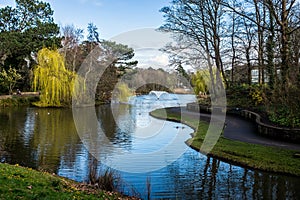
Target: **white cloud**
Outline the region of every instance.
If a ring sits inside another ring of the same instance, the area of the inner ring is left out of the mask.
[[[156,31],[155,28],[139,28],[141,29],[132,30],[121,33],[114,37],[110,39],[118,43],[125,44],[135,49],[144,48],[161,48],[165,46],[168,43],[172,41],[171,36],[172,35]]]
[[[15,5],[15,1],[13,0],[4,0],[0,2],[0,8],[3,8],[7,6],[11,6],[14,7]]]
[[[163,54],[161,55],[155,56],[155,57],[151,59],[151,61],[156,63],[160,66],[167,66],[169,63],[169,59],[167,55]]]
[[[163,54],[162,52],[155,48],[146,48],[144,49],[139,49],[135,50],[135,57],[132,59],[138,60],[138,64],[137,67],[142,68],[147,68],[151,67],[156,69],[161,68],[165,68],[167,67],[169,63],[169,59],[167,54]]]
[[[135,57],[133,59],[138,61],[137,67],[142,68],[147,68],[151,67],[156,69],[161,68],[166,68],[169,63],[168,55],[158,50],[162,48],[167,44],[172,41],[170,34],[167,34],[156,31],[155,28],[143,28],[129,31],[120,34],[110,39],[120,44],[125,44],[134,49],[135,53]]]
[[[98,7],[103,5],[102,1],[100,0],[79,0],[80,3],[85,4],[91,4],[95,6],[99,6]]]

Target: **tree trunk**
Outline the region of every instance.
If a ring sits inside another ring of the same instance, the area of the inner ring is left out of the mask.
[[[288,79],[288,70],[290,66],[289,67],[288,52],[288,32],[287,28],[288,28],[287,7],[287,3],[286,0],[283,0],[282,2],[282,6],[281,23],[280,22],[281,30],[281,45],[282,43],[281,52],[281,68],[282,82],[284,86],[287,83]]]
[[[269,80],[269,85],[270,89],[273,89],[275,84],[275,73],[274,56],[274,47],[275,49],[274,38],[275,33],[273,15],[270,11],[270,31],[267,43],[266,45],[268,46],[266,47],[267,53],[267,68]]]
[[[263,68],[263,29],[261,25],[262,18],[261,16],[260,9],[259,5],[258,0],[253,0],[254,2],[255,8],[256,20],[257,28],[258,46],[258,67],[259,73],[258,82],[259,84],[263,83],[263,75],[264,77]]]
[[[250,55],[250,47],[252,46],[248,46],[246,49],[246,53],[247,69],[247,76],[248,84],[251,85],[252,81],[252,76],[251,72],[252,72],[251,66]]]

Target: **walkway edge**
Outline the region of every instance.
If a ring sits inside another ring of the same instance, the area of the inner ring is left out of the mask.
[[[262,117],[258,114],[254,112],[247,110],[242,110],[240,115],[247,119],[249,119],[255,122],[257,126],[259,134],[273,138],[280,139],[296,143],[300,143],[300,129],[296,128],[290,128],[278,127],[267,124],[262,122]]]

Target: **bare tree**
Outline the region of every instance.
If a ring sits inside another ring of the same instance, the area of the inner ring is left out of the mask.
[[[292,33],[290,37],[291,43],[290,41],[291,47],[291,54],[293,65],[295,66],[295,70],[298,72],[295,74],[299,74],[300,62],[300,39],[299,41],[300,35],[299,23],[300,17],[300,3],[297,3],[294,8],[293,11],[293,13],[291,17],[291,26],[293,30],[294,28],[297,29],[293,32]]]
[[[166,23],[160,27],[161,31],[171,32],[177,35],[177,41],[182,48],[179,50],[183,50],[184,54],[190,58],[193,58],[193,62],[199,62],[199,56],[205,59],[210,72],[211,84],[211,93],[217,94],[218,87],[223,87],[220,73],[214,73],[213,66],[215,66],[221,73],[224,78],[226,77],[224,70],[223,62],[221,54],[222,20],[224,14],[222,6],[219,0],[210,1],[208,0],[174,0],[171,6],[162,8],[161,11],[164,15]],[[227,81],[225,78],[225,82],[227,86]],[[182,45],[184,41],[186,45]]]
[[[79,49],[80,41],[83,37],[83,30],[78,28],[75,28],[74,25],[67,25],[63,27],[62,28],[62,32],[63,38],[62,43],[64,56],[66,61],[66,66],[69,70],[74,71],[76,70],[76,66],[79,64],[77,58]]]
[[[254,13],[252,8],[248,8],[249,11],[255,14],[250,14],[241,9],[237,8],[232,5],[227,1],[222,1],[222,5],[246,19],[256,24],[257,28],[258,46],[258,64],[260,67],[264,66],[264,59],[265,57],[263,51],[265,45],[275,45],[273,42],[276,36],[275,31],[280,39],[277,45],[280,49],[280,58],[281,62],[280,65],[282,85],[285,85],[290,76],[294,74],[295,69],[291,64],[290,50],[291,44],[291,40],[290,39],[292,34],[300,29],[300,18],[295,16],[295,8],[297,0],[265,0],[263,1],[253,0],[252,4],[248,4],[253,7],[254,7]],[[264,35],[268,30],[269,35],[267,40],[269,44],[265,44],[266,35]],[[262,67],[261,70],[260,79],[263,80],[263,75],[264,71]],[[270,64],[270,60],[272,52],[268,52],[267,56]],[[268,68],[269,76],[273,76],[273,73]],[[292,27],[291,25],[291,19],[294,19]],[[245,0],[244,3],[250,3],[246,0]],[[267,20],[267,16],[269,16],[269,21]],[[270,47],[266,50],[271,50]],[[277,48],[275,46],[271,49]]]
[[[291,20],[293,13],[293,9],[296,3],[296,0],[266,0],[266,4],[270,10],[272,17],[273,15],[279,27],[280,41],[281,50],[280,48],[281,58],[281,74],[283,86],[290,79],[292,75],[295,71],[294,67],[291,65],[290,50],[290,40],[291,34],[300,29],[300,22],[299,17],[295,23],[294,21],[294,26],[291,26]]]

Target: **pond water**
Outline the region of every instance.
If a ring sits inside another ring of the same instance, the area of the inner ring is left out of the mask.
[[[171,96],[162,94],[159,99],[154,95],[139,96],[130,100],[130,105],[117,104],[113,106],[107,105],[96,107],[97,118],[100,126],[109,142],[97,147],[101,153],[97,153],[99,168],[114,167],[122,180],[121,190],[127,194],[137,194],[143,198],[147,198],[147,181],[151,187],[151,199],[259,199],[300,199],[300,193],[299,186],[300,178],[257,171],[229,164],[203,155],[191,149],[184,144],[185,140],[189,138],[193,130],[184,125],[172,122],[168,122],[155,119],[149,116],[149,111],[161,107],[178,106],[194,100],[192,96],[181,95]],[[0,161],[48,171],[80,182],[88,180],[89,167],[94,157],[88,152],[94,151],[84,143],[84,139],[77,132],[71,109],[43,109],[28,107],[22,108],[6,108],[0,110]],[[143,160],[137,156],[135,161],[125,160],[118,160],[120,151],[132,156],[144,154]],[[174,151],[158,151],[169,145],[175,145]],[[173,139],[179,135],[178,140]]]

